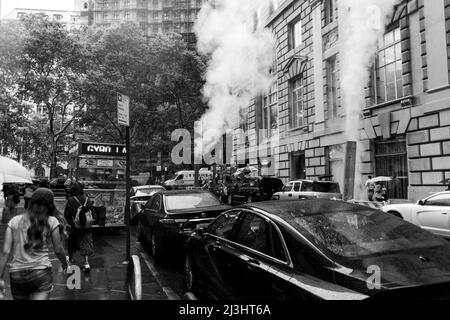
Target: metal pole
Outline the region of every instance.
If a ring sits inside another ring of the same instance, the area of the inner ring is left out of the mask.
[[[131,188],[130,169],[131,165],[130,160],[130,152],[131,154],[130,145],[130,135],[129,128],[127,125],[126,130],[126,199],[125,210],[126,236],[126,260],[129,262],[131,258],[131,250],[130,246],[131,242],[130,223],[130,188]]]

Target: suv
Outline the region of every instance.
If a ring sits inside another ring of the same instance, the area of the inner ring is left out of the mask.
[[[280,179],[276,178],[253,177],[251,178],[246,178],[241,182],[236,183],[234,187],[229,189],[228,196],[228,204],[238,204],[255,202],[266,201],[271,200],[273,194],[283,189],[283,183]]]
[[[321,181],[301,180],[289,182],[283,187],[282,192],[278,192],[273,195],[272,200],[278,200],[309,199],[313,198],[326,199],[331,199],[342,200],[343,196],[340,190],[339,184],[336,182]]]

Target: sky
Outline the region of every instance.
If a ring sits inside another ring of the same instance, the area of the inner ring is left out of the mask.
[[[1,15],[3,16],[7,14],[15,8],[20,8],[41,9],[52,9],[65,10],[69,10],[73,9],[74,0],[0,0],[1,4]]]

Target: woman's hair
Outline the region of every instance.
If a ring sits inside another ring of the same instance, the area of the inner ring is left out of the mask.
[[[28,212],[29,212],[31,224],[27,231],[28,242],[24,245],[24,249],[28,251],[30,250],[42,248],[46,240],[45,237],[45,231],[49,229],[48,220],[49,216],[53,216],[56,209],[54,203],[47,203],[44,201],[32,201],[29,206]]]

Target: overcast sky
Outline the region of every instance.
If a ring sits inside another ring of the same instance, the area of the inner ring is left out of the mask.
[[[17,8],[42,9],[73,10],[74,0],[0,0],[1,4],[1,12],[2,16],[8,14],[12,9]]]

